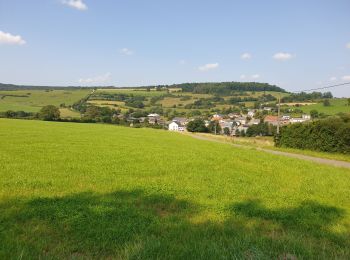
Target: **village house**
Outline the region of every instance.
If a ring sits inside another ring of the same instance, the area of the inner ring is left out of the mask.
[[[236,131],[239,130],[240,133],[244,132],[245,134],[246,132],[249,127],[250,126],[244,125],[240,125],[238,126],[234,126],[232,130],[231,135],[235,136],[236,135]]]
[[[249,117],[253,118],[255,114],[255,111],[253,110],[249,110],[247,114]]]
[[[187,118],[181,117],[174,117],[172,121],[175,122],[179,123],[184,126],[186,126],[189,121]]]
[[[272,125],[277,126],[278,124],[278,116],[267,115],[264,119],[264,123],[265,122]]]
[[[242,116],[235,118],[235,120],[234,121],[238,123],[240,125],[244,125],[248,122],[247,121],[246,117]]]
[[[290,118],[290,115],[283,115],[282,118],[282,120],[290,120],[291,116]]]
[[[232,131],[232,130],[235,125],[236,124],[232,121],[228,120],[221,120],[219,123],[219,124],[221,128],[221,132],[222,134],[224,133],[224,129],[227,128],[228,128],[231,135]]]
[[[241,116],[240,113],[229,113],[228,116],[229,118],[233,119]]]
[[[180,124],[179,122],[173,121],[169,124],[168,129],[170,131],[185,131],[185,126]]]
[[[153,113],[152,113],[147,116],[148,118],[149,125],[150,124],[157,124],[161,123],[161,119],[159,114]]]
[[[248,123],[249,126],[254,125],[258,125],[260,123],[260,119],[253,119],[255,118],[251,119]]]
[[[289,122],[293,124],[294,123],[303,123],[303,122],[311,120],[311,116],[309,115],[304,114],[301,118],[292,118],[288,121],[291,121]]]
[[[211,120],[214,121],[214,120],[218,121],[223,119],[223,115],[219,114],[215,114],[213,115]]]

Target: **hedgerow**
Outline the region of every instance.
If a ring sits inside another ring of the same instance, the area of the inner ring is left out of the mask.
[[[350,115],[343,115],[341,116],[331,117],[307,123],[298,123],[282,127],[280,134],[274,144],[279,147],[287,147],[300,149],[304,149],[327,152],[331,152],[350,153]]]

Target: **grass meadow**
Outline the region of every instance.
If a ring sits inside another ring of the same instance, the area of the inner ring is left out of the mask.
[[[320,103],[315,104],[311,105],[303,106],[300,107],[303,111],[304,112],[309,114],[311,110],[316,110],[320,113],[323,113],[327,115],[334,115],[338,113],[350,113],[350,106],[347,105],[347,99],[343,98],[338,98],[336,99],[330,99],[330,106],[324,106],[322,102]]]
[[[332,167],[247,149],[239,149],[226,144],[198,140],[184,135],[151,129],[137,129],[99,124],[82,124],[0,119],[0,259],[92,259],[278,259],[350,259],[350,170]]]
[[[17,111],[34,112],[38,112],[43,106],[48,105],[53,105],[58,106],[63,103],[67,105],[71,105],[77,101],[88,95],[92,91],[89,89],[78,89],[76,90],[68,89],[66,90],[24,90],[4,91],[0,91],[0,111],[5,111],[10,110]]]

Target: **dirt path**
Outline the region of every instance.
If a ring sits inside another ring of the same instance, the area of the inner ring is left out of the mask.
[[[258,147],[254,147],[243,145],[230,143],[223,141],[217,140],[203,136],[198,135],[194,134],[187,134],[185,135],[190,136],[197,139],[202,140],[214,142],[227,144],[231,145],[235,147],[244,148],[254,149],[260,151],[262,151],[273,154],[285,156],[314,162],[324,164],[340,167],[350,168],[350,162],[340,161],[335,160],[316,157],[311,156],[292,153],[279,151],[271,150]]]

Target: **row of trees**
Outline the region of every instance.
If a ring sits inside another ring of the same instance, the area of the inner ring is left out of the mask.
[[[181,88],[183,92],[188,92],[206,94],[229,95],[238,91],[269,91],[286,92],[285,90],[276,86],[265,83],[251,82],[220,82],[216,83],[187,83],[170,85],[166,85],[163,87],[172,88]]]
[[[7,118],[28,119],[39,119],[47,121],[55,121],[60,120],[60,112],[58,108],[52,105],[47,105],[49,106],[45,106],[37,113],[21,111],[15,111],[9,110],[5,112],[0,112],[0,117]]]
[[[300,92],[302,93],[293,93],[290,95],[283,97],[281,100],[282,103],[295,102],[299,102],[314,101],[324,99],[334,98],[331,92],[323,92],[325,93],[317,92],[308,93],[304,92]]]
[[[189,132],[193,132],[212,133],[220,133],[222,130],[220,124],[216,121],[211,121],[207,127],[204,120],[200,118],[198,118],[191,121],[189,122],[186,127]],[[224,129],[226,132],[228,131]]]
[[[279,147],[288,147],[292,148],[313,150],[327,152],[333,152],[350,153],[350,115],[344,115],[331,117],[314,121],[309,123],[295,124],[282,127],[280,134],[276,139],[275,145]]]

